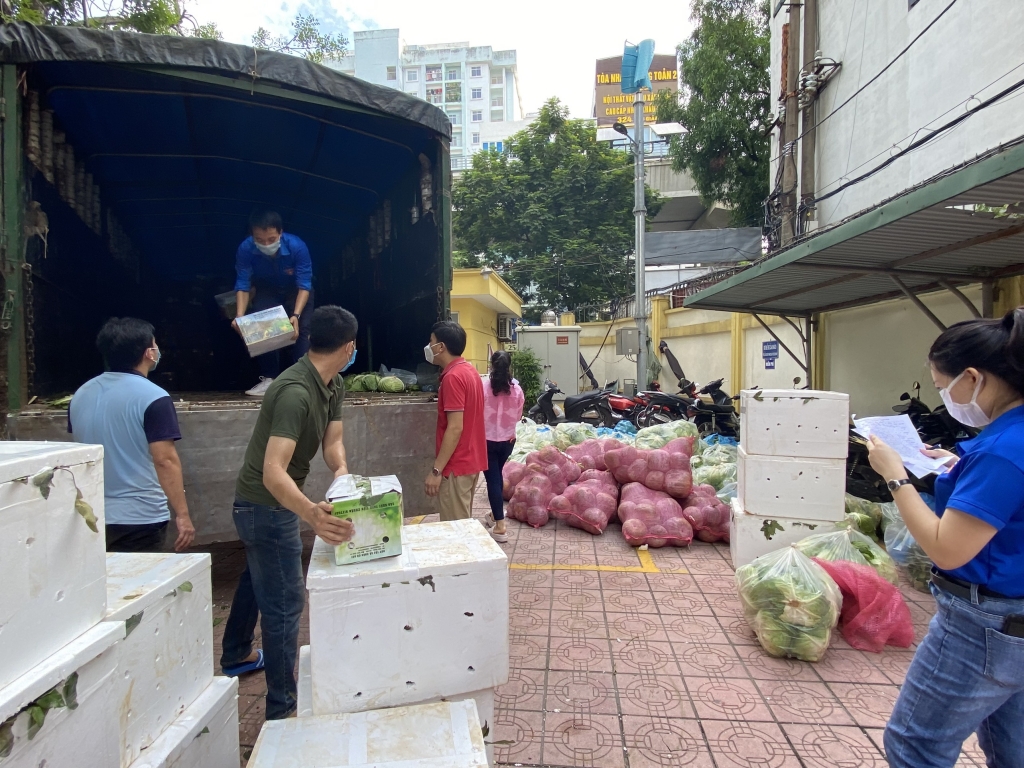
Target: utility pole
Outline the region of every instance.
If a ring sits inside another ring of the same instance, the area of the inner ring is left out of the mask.
[[[797,99],[800,65],[801,29],[801,5],[793,2],[789,7],[788,42],[785,90],[785,138],[781,148],[780,160],[783,164],[782,187],[783,214],[780,241],[783,246],[789,244],[794,238],[797,232],[797,144],[796,140],[799,128],[799,109]]]
[[[638,90],[634,102],[635,202],[634,206],[635,224],[635,304],[634,315],[638,330],[637,381],[638,392],[648,389],[648,356],[645,275],[645,243],[646,221],[645,184],[644,101],[642,91]]]

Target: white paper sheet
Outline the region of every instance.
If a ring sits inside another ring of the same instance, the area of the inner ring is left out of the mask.
[[[874,435],[896,450],[908,470],[918,477],[934,473],[943,474],[946,470],[947,458],[932,459],[923,455],[921,451],[925,446],[908,415],[900,415],[854,419],[855,431],[866,438]]]

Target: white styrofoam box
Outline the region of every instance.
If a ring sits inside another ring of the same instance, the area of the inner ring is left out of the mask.
[[[14,738],[10,754],[0,762],[6,768],[112,768],[118,765],[118,714],[114,688],[118,658],[116,644],[124,637],[125,625],[121,622],[102,622],[90,629],[5,687],[0,690],[0,723],[6,723],[11,716],[15,718],[10,734]],[[49,709],[40,730],[30,739],[28,735],[29,715],[25,708],[53,689],[63,692],[68,691],[69,681],[74,681],[73,689],[77,707],[73,709],[63,706]]]
[[[0,689],[103,620],[105,607],[105,552],[102,447],[74,443],[0,442],[0,579],[4,586],[0,591]],[[96,533],[75,509],[76,485],[96,516]],[[27,479],[58,467],[44,499],[41,488]]]
[[[741,415],[740,446],[750,455],[784,456],[814,458],[846,458],[848,453],[849,425],[849,395],[845,393],[810,390],[743,390],[741,394]]]
[[[480,722],[473,701],[462,701],[417,705],[363,712],[268,721],[263,726],[248,763],[248,768],[370,768],[487,768],[487,762]]]
[[[739,497],[732,499],[732,518],[730,536],[730,550],[733,568],[738,568],[749,563],[760,556],[795,543],[813,534],[829,532],[836,530],[836,523],[831,521],[796,519],[792,517],[769,517],[750,514],[744,510],[744,501]]]
[[[297,717],[307,717],[313,715],[312,702],[312,687],[310,653],[310,647],[306,645],[299,648],[297,688]]]
[[[164,730],[163,734],[146,749],[130,768],[236,768],[239,764],[239,721],[237,697],[238,678],[216,677],[192,704]]]
[[[120,658],[116,689],[121,715],[121,767],[127,768],[207,687],[213,679],[211,558],[209,554],[111,553],[107,555],[107,619],[129,622],[127,636],[119,648]]]
[[[411,704],[496,687],[508,681],[508,564],[506,555],[476,519],[406,526],[403,536],[403,553],[396,557],[344,566],[334,565],[333,548],[317,538],[308,573],[313,711],[316,715],[359,711]]]
[[[780,516],[810,520],[841,521],[845,515],[845,495],[846,463],[845,459],[818,459],[749,455],[740,447],[738,454],[737,497],[743,499],[746,513],[767,517]]]

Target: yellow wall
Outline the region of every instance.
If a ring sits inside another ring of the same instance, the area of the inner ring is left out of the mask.
[[[500,349],[497,337],[497,312],[489,309],[473,299],[451,299],[451,311],[458,314],[459,325],[467,332],[467,347],[463,356],[474,364],[481,373],[487,373],[487,348],[490,343],[494,351]]]
[[[522,317],[522,299],[494,272],[486,274],[477,269],[460,269],[453,272],[453,285],[451,295],[451,311],[459,315],[459,324],[467,332],[467,347],[463,356],[473,363],[481,373],[487,373],[488,357],[488,344],[494,352],[502,348],[497,338],[497,322],[499,314],[497,306],[501,307],[501,314]]]

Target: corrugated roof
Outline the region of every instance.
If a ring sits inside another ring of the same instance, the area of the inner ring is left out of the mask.
[[[686,307],[804,316],[819,312],[872,303],[903,295],[894,276],[915,293],[972,283],[1024,272],[1024,220],[974,211],[975,204],[997,207],[1024,201],[1024,137],[1009,146],[944,174],[835,226],[816,233],[685,301]]]

